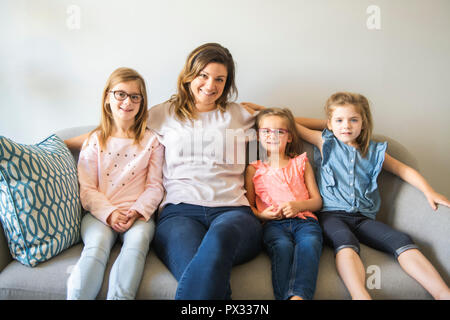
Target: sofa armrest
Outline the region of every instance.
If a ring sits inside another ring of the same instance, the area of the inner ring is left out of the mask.
[[[379,219],[398,230],[402,231],[410,235],[418,246],[420,250],[433,264],[447,283],[450,282],[450,241],[450,208],[440,205],[436,211],[431,208],[422,192],[393,174],[383,171],[380,177],[380,190],[382,198],[382,205]]]
[[[5,266],[9,264],[9,262],[13,260],[11,255],[9,249],[2,225],[0,223],[0,273],[4,268]]]

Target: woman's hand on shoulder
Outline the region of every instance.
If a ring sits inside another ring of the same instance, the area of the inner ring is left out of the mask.
[[[241,102],[240,105],[244,108],[251,114],[253,115],[255,111],[258,111],[266,109],[266,107],[256,104],[249,102]]]

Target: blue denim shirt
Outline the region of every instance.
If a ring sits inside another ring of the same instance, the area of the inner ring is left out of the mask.
[[[322,149],[323,159],[318,148],[314,147],[314,159],[316,167],[316,177],[318,185],[323,201],[323,206],[322,211],[345,211],[351,213],[359,212],[368,217],[374,219],[380,207],[380,197],[377,184],[377,177],[381,171],[384,160],[387,147],[387,142],[378,142],[370,141],[369,149],[365,159],[356,148],[347,145],[338,140],[331,131],[326,129],[321,133],[324,141]]]

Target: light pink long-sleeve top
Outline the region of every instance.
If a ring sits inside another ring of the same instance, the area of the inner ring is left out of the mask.
[[[79,155],[78,168],[78,174],[80,186],[80,197],[83,208],[88,211],[105,224],[109,216],[115,209],[125,213],[129,210],[136,210],[148,221],[162,200],[164,193],[162,182],[162,169],[164,157],[164,148],[159,142],[151,131],[147,130],[143,139],[139,145],[133,144],[134,139],[111,137],[107,140],[106,148],[101,149],[97,133],[92,134],[90,138],[86,140]]]

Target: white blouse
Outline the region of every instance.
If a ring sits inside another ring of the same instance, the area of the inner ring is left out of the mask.
[[[253,128],[255,118],[237,103],[229,103],[224,113],[217,109],[207,112],[200,112],[196,120],[179,121],[171,110],[169,101],[150,108],[148,126],[157,136],[160,143],[165,146],[165,159],[163,167],[163,184],[166,190],[166,196],[161,204],[161,208],[168,203],[176,204],[183,203],[212,207],[249,205],[244,188],[244,174],[246,159],[246,139],[255,141],[256,132]],[[250,150],[257,150],[254,145]]]

